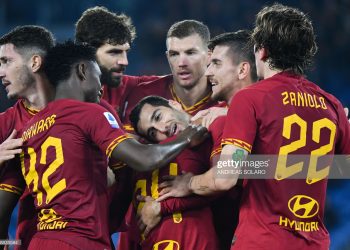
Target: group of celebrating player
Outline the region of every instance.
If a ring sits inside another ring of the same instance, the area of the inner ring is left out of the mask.
[[[19,200],[19,208],[16,238],[22,241],[15,249],[115,249],[109,235],[120,232],[117,249],[328,249],[330,242],[323,220],[327,179],[323,174],[327,168],[320,169],[309,163],[308,179],[293,179],[293,175],[302,171],[303,163],[288,166],[287,161],[279,160],[274,179],[239,179],[239,174],[222,177],[216,175],[216,162],[231,159],[245,159],[248,154],[267,155],[326,155],[350,153],[350,128],[341,104],[337,99],[306,79],[304,74],[317,50],[313,28],[310,19],[300,10],[278,4],[262,8],[257,15],[254,29],[223,33],[211,39],[208,27],[197,20],[186,20],[175,23],[169,28],[166,39],[166,54],[172,75],[164,76],[133,76],[123,75],[128,63],[127,54],[136,34],[130,18],[123,14],[116,14],[103,7],[95,7],[86,10],[76,24],[75,42],[70,41],[55,44],[53,35],[43,27],[30,25],[17,27],[0,38],[0,77],[9,97],[18,99],[15,105],[0,115],[0,239],[6,239],[11,212]]]

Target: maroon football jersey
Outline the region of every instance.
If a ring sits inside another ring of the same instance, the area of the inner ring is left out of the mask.
[[[20,167],[20,162],[15,159],[4,164],[1,169],[0,182],[0,190],[11,192],[20,195],[17,224],[16,237],[17,239],[21,239],[21,245],[16,245],[15,250],[28,249],[29,243],[36,230],[35,226],[36,220],[36,216],[33,199],[30,194],[26,190],[23,194],[23,188],[25,184]],[[24,101],[20,100],[15,103],[15,105],[4,112],[0,114],[0,142],[3,143],[15,128],[18,132],[38,111],[25,106]]]
[[[275,179],[245,180],[239,218],[239,224],[236,232],[237,240],[233,249],[329,249],[329,236],[323,222],[327,179],[318,172],[319,178],[291,179],[304,168],[315,171],[320,171],[326,166],[318,166],[316,170],[309,162],[305,162],[300,169],[292,168],[286,162],[280,161],[282,155],[315,155],[350,154],[350,138],[349,125],[344,113],[343,108],[338,100],[301,76],[294,75],[285,72],[277,74],[242,90],[235,95],[229,109],[227,122],[224,130],[223,144],[232,144],[245,149],[253,154],[280,155],[275,174]]]
[[[103,96],[102,98],[107,101],[110,105],[112,105],[116,112],[119,114],[120,108],[122,105],[124,100],[123,100],[125,95],[128,95],[129,91],[134,87],[140,83],[155,80],[159,78],[159,76],[135,76],[123,75],[121,85],[116,88],[112,88],[106,85],[103,85]]]
[[[37,232],[34,237],[62,240],[80,249],[110,249],[108,225],[107,179],[106,175],[107,159],[118,144],[129,137],[121,130],[115,117],[105,109],[98,105],[67,99],[61,99],[50,103],[29,122],[25,125],[20,134],[24,142],[23,152],[21,158],[22,172],[28,187],[35,201],[36,210],[38,214]]]
[[[210,156],[211,161],[216,160],[218,160],[219,157],[221,152],[222,147],[221,146],[222,136],[226,120],[226,116],[221,116],[217,118],[210,124],[210,125],[208,129],[211,135],[213,145]]]
[[[38,111],[26,107],[23,100],[18,100],[14,106],[8,109],[4,112],[0,114],[0,143],[4,142],[12,132],[15,128],[18,132]],[[0,169],[0,190],[3,190],[15,193],[21,195],[23,191],[21,187],[23,187],[23,178],[19,167],[13,167],[13,163],[7,162]]]
[[[163,241],[168,240],[170,245],[174,244],[178,246],[178,249],[217,249],[217,243],[216,236],[212,220],[212,216],[209,205],[195,209],[182,212],[176,212],[163,216],[162,221],[153,229],[149,235],[141,244],[146,249],[153,249],[152,247],[161,246]],[[200,146],[190,149],[186,149],[179,154],[171,164],[167,167],[149,172],[142,172],[135,173],[135,196],[139,194],[145,196],[150,196],[154,198],[158,198],[158,185],[162,180],[162,176],[169,175],[180,175],[182,171],[191,172],[195,174],[201,174],[209,168],[209,161],[211,145],[211,141],[208,140]],[[135,197],[134,204],[138,211],[142,208],[144,202],[138,202]],[[177,206],[176,201],[182,198],[163,201],[168,202],[167,206]]]
[[[210,99],[211,93],[210,93],[201,100],[194,105],[190,107],[185,106],[181,100],[177,97],[175,92],[173,88],[173,79],[171,75],[168,75],[153,81],[140,83],[131,91],[125,95],[125,99],[123,101],[123,106],[121,116],[121,120],[126,130],[132,132],[133,130],[130,124],[129,116],[132,110],[141,99],[147,96],[153,95],[160,96],[166,99],[174,100],[180,103],[185,111],[191,115],[195,115],[198,111],[206,109],[216,105],[218,103]]]

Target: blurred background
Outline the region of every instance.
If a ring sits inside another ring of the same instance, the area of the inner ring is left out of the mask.
[[[137,37],[129,54],[129,64],[126,73],[131,75],[154,74],[166,74],[170,73],[165,55],[165,39],[167,30],[174,22],[185,19],[195,19],[203,22],[209,27],[212,37],[223,32],[233,31],[252,28],[255,16],[261,7],[276,1],[242,0],[165,0],[159,1],[147,0],[106,0],[102,1],[92,0],[61,0],[57,1],[37,0],[0,0],[0,35],[4,34],[17,25],[32,24],[44,26],[53,32],[59,42],[74,37],[75,23],[85,9],[98,5],[106,7],[115,12],[123,12],[131,17],[136,27]],[[312,81],[341,100],[344,106],[350,106],[350,89],[348,73],[350,68],[350,0],[292,0],[278,2],[299,8],[310,16],[313,21],[319,47],[314,66],[307,74]],[[326,214],[326,223],[331,236],[331,249],[338,250],[350,249],[350,181],[344,180],[330,180],[328,187]],[[14,103],[7,99],[1,84],[0,93],[0,113]],[[11,234],[13,238],[15,227],[13,222],[11,229]]]

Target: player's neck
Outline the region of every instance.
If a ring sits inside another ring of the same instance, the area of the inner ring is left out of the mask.
[[[25,105],[33,109],[40,110],[44,108],[48,103],[49,102],[53,100],[54,96],[54,90],[50,85],[46,78],[40,77],[36,80],[36,84],[34,84],[32,88],[27,92],[29,92],[24,99]]]
[[[282,72],[282,70],[276,69],[272,69],[267,65],[269,64],[265,64],[264,70],[263,73],[263,79],[266,79],[271,77],[281,72]]]
[[[59,83],[56,87],[56,89],[55,100],[62,99],[72,99],[82,101],[84,101],[84,97],[83,92],[73,88],[71,84],[63,83]]]
[[[211,89],[212,88],[208,85],[206,77],[203,77],[200,81],[200,82],[190,89],[186,89],[180,86],[179,84],[173,83],[174,91],[176,95],[181,101],[185,106],[190,107],[194,105],[201,100],[210,93]]]

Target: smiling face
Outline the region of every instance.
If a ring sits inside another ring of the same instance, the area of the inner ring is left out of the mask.
[[[25,97],[30,88],[34,85],[35,80],[23,57],[18,53],[13,44],[5,44],[0,47],[0,78],[6,90],[8,98],[18,98]]]
[[[235,60],[234,55],[230,50],[228,46],[215,46],[211,56],[211,61],[206,71],[206,75],[211,83],[212,85],[212,95],[211,97],[213,100],[224,101],[228,102],[233,95],[240,89],[242,88],[242,83],[240,83],[238,73],[239,75],[239,64],[234,63]]]
[[[153,106],[149,104],[145,104],[142,108],[140,112],[140,118],[138,124],[138,132],[143,136],[149,140],[155,142],[159,142],[177,134],[182,131],[189,126],[190,122],[190,118],[188,114],[183,111],[174,108],[163,106]]]
[[[97,49],[96,55],[98,63],[100,67],[102,73],[101,80],[102,84],[112,87],[118,87],[120,84],[125,70],[128,63],[127,54],[130,48],[129,42],[121,45],[114,45],[107,43]]]
[[[194,34],[183,38],[171,37],[167,38],[167,52],[166,52],[169,64],[173,75],[174,83],[179,85],[184,88],[190,89],[196,85],[204,75],[206,69],[208,58],[208,50],[206,46],[203,42],[201,38],[198,34]]]

